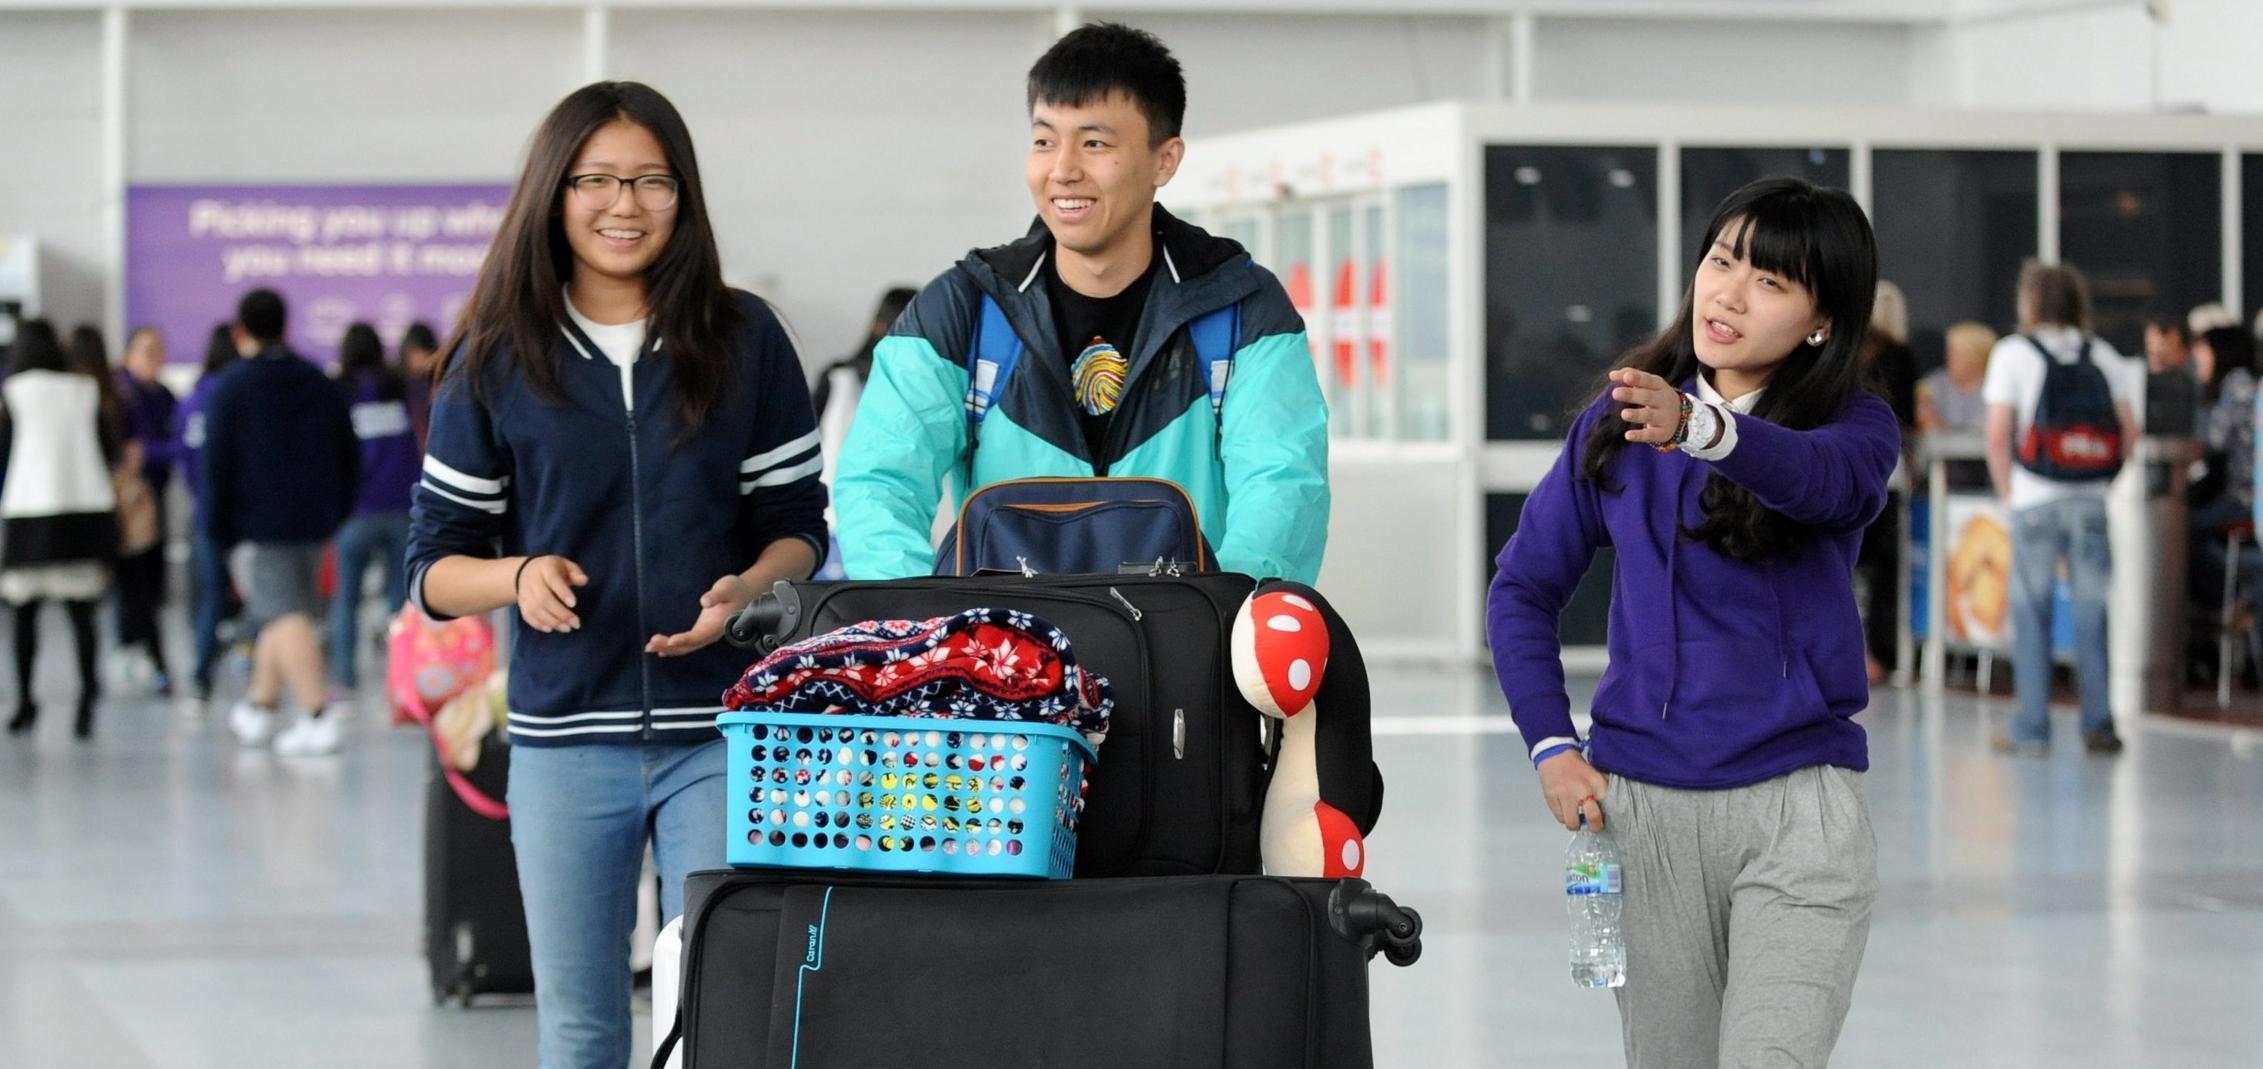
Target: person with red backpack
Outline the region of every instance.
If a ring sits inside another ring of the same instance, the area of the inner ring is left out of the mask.
[[[2092,753],[2117,754],[2122,748],[2109,707],[2106,614],[2111,555],[2106,506],[2107,488],[2136,439],[2133,373],[2111,344],[2091,333],[2086,281],[2071,267],[2031,262],[2024,267],[2017,288],[2019,332],[2000,340],[1991,355],[1981,395],[1987,405],[1986,448],[1992,483],[2012,513],[2014,678],[2019,709],[2008,730],[1992,740],[1998,752],[2040,755],[2048,749],[2052,658],[2052,589],[2060,560],[2066,560],[2070,577],[2076,660],[2085,748]]]

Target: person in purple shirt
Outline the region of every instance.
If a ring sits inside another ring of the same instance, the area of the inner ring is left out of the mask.
[[[1864,730],[1850,719],[1868,705],[1864,636],[1852,585],[1863,530],[1882,510],[1901,441],[1894,412],[1861,386],[1860,354],[1877,281],[1875,241],[1866,217],[1847,193],[1779,177],[1741,188],[1716,209],[1696,258],[1694,277],[1672,326],[1627,356],[1573,425],[1558,461],[1531,494],[1490,589],[1488,627],[1497,673],[1553,814],[1567,829],[1609,827],[1625,856],[1623,930],[1630,968],[1617,997],[1630,1067],[1826,1063],[1848,1009],[1877,891],[1876,846],[1860,784],[1868,758]],[[1570,712],[1557,629],[1560,615],[1600,547],[1616,549],[1606,669],[1591,704],[1592,729],[1582,742]]]
[[[180,698],[183,713],[200,718],[208,709],[216,666],[221,650],[219,631],[223,621],[235,617],[242,608],[232,586],[223,554],[207,534],[200,517],[190,525],[193,659],[192,688]],[[227,323],[216,325],[209,336],[199,378],[175,413],[173,458],[194,506],[201,498],[199,454],[205,438],[205,413],[221,373],[241,358]]]
[[[179,401],[158,377],[165,360],[165,340],[156,328],[143,326],[130,335],[117,385],[126,438],[138,451],[139,477],[156,503],[158,543],[119,560],[116,573],[118,646],[123,650],[139,648],[147,659],[155,693],[168,696],[173,692],[158,621],[166,590],[165,505],[177,447],[173,431]]]
[[[421,450],[416,437],[403,374],[386,362],[383,343],[369,323],[352,323],[342,339],[337,380],[346,396],[361,450],[360,479],[353,513],[337,537],[337,590],[332,602],[328,632],[334,701],[349,700],[358,687],[356,663],[363,579],[372,560],[381,563],[387,612],[396,614],[407,598],[405,560],[412,491],[420,476]]]

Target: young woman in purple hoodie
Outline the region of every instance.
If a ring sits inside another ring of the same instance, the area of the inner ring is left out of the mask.
[[[1859,780],[1868,763],[1863,729],[1850,719],[1868,704],[1864,637],[1851,581],[1864,529],[1881,511],[1901,440],[1893,411],[1860,386],[1860,351],[1877,281],[1875,241],[1866,217],[1847,193],[1781,177],[1749,184],[1719,205],[1696,252],[1693,279],[1671,327],[1627,356],[1573,424],[1559,460],[1530,496],[1491,588],[1487,623],[1498,674],[1556,820],[1614,831],[1624,854],[1626,984],[1616,993],[1631,1067],[1825,1063],[1841,1027],[1864,949],[1877,880],[1875,844]],[[1591,705],[1592,727],[1583,741],[1572,719],[1557,635],[1558,619],[1598,548],[1616,550],[1606,669]]]

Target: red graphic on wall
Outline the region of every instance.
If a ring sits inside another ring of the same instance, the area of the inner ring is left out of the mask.
[[[1386,280],[1388,271],[1385,260],[1378,259],[1372,263],[1371,272],[1368,323],[1370,371],[1374,385],[1378,388],[1386,387],[1388,380],[1389,350],[1393,325]]]
[[[1357,269],[1355,261],[1348,257],[1339,262],[1331,303],[1331,336],[1337,384],[1347,388],[1353,383],[1356,372],[1361,339],[1357,302]]]

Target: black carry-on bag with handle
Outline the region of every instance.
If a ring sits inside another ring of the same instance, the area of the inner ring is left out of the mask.
[[[1058,881],[959,880],[787,870],[736,870],[695,873],[687,883],[682,997],[676,1019],[652,1064],[661,1067],[680,1038],[687,1069],[829,1069],[899,1065],[936,1069],[1055,1066],[1082,1069],[1368,1069],[1371,1065],[1367,965],[1378,952],[1404,966],[1420,955],[1420,918],[1360,880],[1217,876]]]

